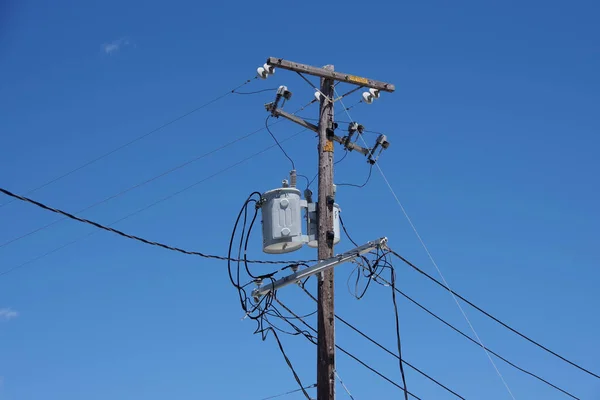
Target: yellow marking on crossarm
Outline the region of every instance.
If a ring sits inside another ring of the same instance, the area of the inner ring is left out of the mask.
[[[348,75],[348,80],[354,83],[367,84],[368,84],[368,79],[361,77],[350,75]]]

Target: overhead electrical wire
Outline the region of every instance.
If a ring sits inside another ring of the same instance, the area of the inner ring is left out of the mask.
[[[241,136],[217,148],[202,154],[167,170],[146,180],[134,185],[95,203],[76,212],[73,214],[79,214],[121,196],[132,190],[136,189],[190,165],[197,161],[224,149],[250,137],[266,129],[263,127],[252,132]],[[66,219],[65,217],[32,230],[26,233],[0,244],[0,248],[4,247],[15,242],[52,226]],[[304,109],[313,103],[312,101],[293,113],[294,114]],[[278,120],[273,123],[270,126],[276,125],[282,121]],[[306,176],[299,174],[298,176],[308,180]]]
[[[600,378],[599,375],[570,360],[545,346],[514,328],[481,308],[458,293],[449,288],[441,282],[424,271],[393,250],[389,252],[394,255],[416,271],[418,272],[449,292],[473,308],[512,332],[543,350],[580,370],[596,378]]]
[[[312,400],[311,396],[308,393],[305,389],[300,379],[291,362],[286,354],[282,344],[278,336],[276,331],[272,328],[271,332],[275,338],[278,345],[278,347],[294,377],[300,388],[300,389],[307,399],[308,400]]]
[[[504,386],[507,391],[513,400],[516,400],[508,384],[489,353],[483,343],[470,320],[451,290],[441,271],[417,230],[413,223],[385,175],[379,163],[375,163],[380,174],[386,183],[389,189],[403,213],[428,256],[430,260],[435,267],[451,294],[456,304],[474,335],[480,343],[487,357]],[[340,101],[348,117],[352,121],[354,121],[349,112],[344,105],[342,99]],[[365,146],[368,146],[361,134],[359,135]]]
[[[395,382],[376,369],[370,366],[366,363],[351,353],[340,346],[336,344],[335,347],[340,351],[348,356],[369,370],[396,387],[404,392],[404,387],[401,385]],[[317,333],[318,331],[292,311],[279,300],[275,297],[275,301],[285,309],[289,313],[293,316],[305,326],[313,332]],[[284,321],[287,323],[299,332],[303,332],[297,326],[285,318]],[[421,400],[422,399],[409,391],[408,390],[408,394],[412,397],[417,400]],[[312,341],[307,337],[313,344],[317,344]]]
[[[201,180],[178,191],[160,199],[110,224],[113,225],[141,212],[157,205],[198,185],[203,182],[227,171],[273,148],[277,145],[272,145],[241,160]],[[91,234],[88,234],[66,244],[62,245],[34,258],[17,265],[0,273],[0,277],[31,263],[56,252],[85,238]],[[302,263],[313,262],[317,260],[303,260],[299,261],[283,261],[279,262],[273,261],[266,261],[265,264],[273,264]],[[304,132],[304,130],[302,130],[289,137],[282,141],[282,143],[297,136]],[[254,263],[254,260],[248,260],[249,263]],[[221,258],[225,260],[228,258]],[[28,202],[27,200],[21,200]],[[100,229],[107,230],[102,228]]]
[[[246,80],[245,82],[217,97],[163,124],[105,153],[79,166],[57,177],[52,179],[41,185],[24,193],[28,195],[52,184],[74,173],[131,145],[139,141],[196,112],[220,100],[233,93],[238,89],[248,84],[257,79],[255,76],[254,78]],[[0,204],[0,208],[10,203],[11,202]]]
[[[168,175],[176,171],[204,158],[252,136],[265,129],[266,128],[261,128],[250,133],[246,134],[223,145],[176,166],[169,169],[144,181],[129,187],[119,192],[82,209],[81,209],[73,214],[79,214],[98,206],[123,195],[130,191],[141,187],[158,179]],[[40,227],[0,244],[0,248],[4,247],[15,242],[52,226],[67,219],[67,217],[65,217]]]
[[[76,221],[88,224],[100,229],[111,232],[126,238],[135,240],[149,245],[156,246],[172,251],[188,255],[195,255],[205,258],[221,260],[232,260],[227,257],[203,253],[194,251],[190,251],[180,248],[149,240],[138,236],[132,235],[87,219],[78,217],[65,211],[51,207],[30,198],[13,193],[3,188],[0,188],[0,192],[6,195],[14,198],[37,206],[41,208],[64,216]],[[247,260],[248,263],[275,264],[290,263],[290,261],[276,261],[254,260]],[[304,262],[312,262],[310,261],[301,261]]]
[[[399,366],[403,383],[404,388],[405,400],[408,400],[407,387],[404,370],[402,358],[402,351],[400,331],[399,322],[399,316],[397,302],[396,298],[395,285],[396,279],[395,270],[392,265],[390,269],[391,277],[390,279],[392,284],[392,293],[393,305],[395,316],[396,336],[397,342],[398,358]],[[464,397],[457,395],[454,391],[452,393],[464,400]],[[446,386],[441,385],[446,389]]]
[[[403,359],[400,355],[396,354],[390,350],[374,339],[369,336],[359,329],[337,314],[333,316],[339,321],[378,347],[398,360],[399,362],[404,363],[412,369],[434,383],[447,391],[457,397],[464,400],[465,398],[446,386],[435,379],[423,371],[412,364]],[[304,286],[300,285],[301,289],[314,301],[317,302],[317,300]],[[403,387],[406,387],[405,383]]]

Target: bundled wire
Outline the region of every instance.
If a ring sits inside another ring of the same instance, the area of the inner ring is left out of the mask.
[[[275,339],[279,349],[301,390],[307,399],[311,399],[285,351],[282,343],[278,336],[277,331],[287,334],[294,334],[282,330],[271,323],[268,318],[269,315],[279,317],[278,313],[273,313],[272,303],[275,298],[276,292],[269,292],[259,300],[248,295],[246,289],[249,285],[262,283],[266,280],[274,282],[273,276],[277,273],[298,264],[289,265],[269,274],[254,275],[250,269],[247,257],[247,251],[251,233],[257,218],[260,206],[261,196],[260,192],[253,192],[246,199],[236,219],[229,243],[228,254],[228,273],[231,283],[237,291],[241,307],[246,317],[256,322],[256,328],[253,334],[260,334],[264,342],[270,332]],[[234,259],[232,255],[239,226],[241,230],[237,244],[237,254]],[[249,207],[253,207],[253,214],[249,221]],[[242,284],[242,272],[249,281]]]

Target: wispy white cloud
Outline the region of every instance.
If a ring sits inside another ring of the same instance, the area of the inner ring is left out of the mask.
[[[102,48],[105,53],[109,55],[114,53],[118,51],[122,48],[131,44],[130,40],[127,38],[121,38],[111,42],[103,44]]]
[[[0,308],[0,321],[7,321],[11,319],[16,318],[19,314],[18,312],[13,310],[9,308]]]

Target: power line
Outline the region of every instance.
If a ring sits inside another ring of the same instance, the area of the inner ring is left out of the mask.
[[[405,388],[404,392],[405,396],[405,400],[408,400],[407,387],[403,365],[402,357],[401,342],[399,322],[398,308],[396,298],[396,292],[393,289],[392,291],[393,306],[395,315],[396,336],[397,342],[398,356],[399,366],[402,378],[403,384]],[[396,288],[395,287],[396,278],[395,273],[395,269],[391,266],[391,277],[392,289]],[[451,391],[454,394],[464,400],[464,398]],[[443,387],[448,390],[446,387],[440,384]],[[439,384],[437,381],[433,380],[435,382]]]
[[[269,400],[285,396],[302,391],[304,389],[309,389],[314,388],[318,385],[314,384],[309,386],[308,386],[283,393],[276,395],[271,396],[260,399],[258,400]]]
[[[405,360],[401,358],[401,355],[396,354],[366,334],[362,331],[351,324],[343,318],[336,314],[335,318],[348,327],[378,347],[383,350],[397,359],[402,363],[404,363],[412,369],[444,389],[455,396],[459,398],[464,400],[465,398],[438,381],[410,363]],[[304,287],[300,286],[303,291],[314,301],[317,301],[315,297]]]
[[[278,336],[276,331],[273,329],[271,331],[277,342],[279,348],[286,362],[301,390],[307,399],[307,400],[311,400],[311,398],[307,392],[306,391],[301,381],[289,359],[286,354],[282,344]]]
[[[188,166],[197,161],[215,153],[258,133],[266,129],[264,127],[237,138],[215,149],[194,158],[167,170],[153,177],[146,180],[121,191],[74,213],[75,214],[79,214],[97,206],[103,204],[124,194],[132,190],[136,189],[174,172],[180,169]],[[15,242],[52,226],[66,219],[65,217],[30,231],[17,237],[0,244],[0,248],[4,247]],[[311,105],[312,101],[307,104],[292,114],[295,114],[300,111]],[[270,126],[276,125],[282,121],[278,120],[273,123]],[[298,176],[308,180],[306,176],[299,174]],[[288,138],[283,141],[287,141],[290,138]]]
[[[487,312],[467,299],[463,296],[449,288],[439,281],[394,251],[390,250],[391,253],[412,268],[452,294],[470,306],[514,333],[533,344],[569,364],[590,375],[600,379],[599,375],[581,366],[574,362],[569,360],[548,348],[531,338],[515,329],[491,314]]]
[[[404,392],[404,387],[403,387],[374,368],[370,366],[360,359],[340,346],[336,344],[335,347],[340,351],[348,356],[369,370],[396,387]],[[301,323],[314,332],[317,333],[317,330],[311,326],[305,321],[292,311],[280,301],[276,298],[274,299],[287,311],[299,320]],[[283,320],[290,325],[300,333],[302,332],[298,327],[286,319]],[[421,400],[422,399],[409,391],[408,390],[408,394],[412,397],[417,400]],[[308,337],[306,338],[312,342]]]
[[[125,216],[110,224],[109,227],[113,225],[138,214],[186,191],[216,176],[232,169],[240,165],[249,160],[258,156],[277,146],[275,145],[271,145],[258,152],[255,153],[209,176],[186,187],[180,190],[158,200]],[[11,268],[0,273],[0,276],[2,276],[51,254],[52,254],[93,234],[94,233],[87,235],[68,243],[60,246],[50,251]],[[303,133],[306,130],[302,130],[284,139],[282,142],[285,142],[294,138]],[[296,263],[313,262],[316,260],[311,260],[307,261],[299,261]],[[290,261],[289,263],[294,263],[294,261]],[[281,262],[286,264],[289,262]]]
[[[113,149],[108,152],[89,161],[41,185],[33,189],[26,192],[25,195],[28,195],[52,184],[78,171],[131,145],[151,135],[184,118],[233,93],[238,89],[248,84],[258,78],[256,78],[246,80],[245,82],[231,90],[183,114],[163,124],[156,128],[133,139],[128,142]],[[10,203],[8,202],[0,205],[0,208]]]
[[[142,242],[149,245],[156,246],[169,250],[189,255],[196,255],[204,258],[235,261],[242,261],[237,259],[232,259],[227,257],[186,250],[146,239],[138,236],[132,235],[87,219],[79,217],[65,211],[51,207],[47,205],[27,197],[16,194],[4,188],[0,188],[0,192],[15,199],[32,204],[48,211],[62,215],[70,219],[83,223],[88,224],[100,229],[114,233],[126,238]],[[284,261],[249,260],[243,260],[249,263],[268,264],[282,264],[303,263],[314,262],[317,260]],[[169,198],[196,185],[197,183],[172,195],[168,196]],[[158,203],[157,202],[143,209],[146,209]],[[160,202],[166,200],[166,198],[158,201]]]
[[[15,194],[3,188],[0,188],[0,192],[6,195],[14,198],[37,206],[41,208],[64,216],[76,221],[88,224],[100,229],[117,234],[126,238],[132,239],[149,245],[156,246],[169,250],[189,255],[194,255],[210,259],[227,260],[231,260],[230,258],[222,256],[201,253],[201,252],[190,251],[146,239],[138,236],[132,235],[87,219],[79,217],[65,211],[51,207],[27,197]],[[253,263],[270,264],[289,263],[289,261],[275,261],[253,260],[249,260],[246,262]]]
[[[261,128],[257,130],[233,140],[221,146],[167,170],[155,176],[121,191],[80,210],[74,213],[79,214],[121,196],[130,191],[136,189],[174,172],[204,158],[252,136],[266,128]],[[4,247],[15,242],[52,226],[67,219],[67,217],[65,217],[30,231],[17,237],[0,244],[0,248]]]
[[[484,345],[471,322],[451,290],[441,271],[423,240],[416,229],[410,218],[388,180],[378,162],[376,165],[380,174],[386,183],[393,196],[396,200],[404,215],[421,244],[428,255],[429,258],[442,278],[446,286],[450,292],[457,306],[477,339],[480,343],[483,350],[512,399],[516,400],[509,386]],[[340,101],[347,115],[352,122],[353,120],[349,112],[344,105],[342,99]],[[368,147],[368,146],[361,134],[359,135],[364,145]]]
[[[396,287],[393,287],[395,291],[430,315],[462,336],[481,348],[481,344],[471,337],[445,320],[434,313],[430,310]],[[565,390],[557,386],[535,374],[515,364],[489,348],[487,348],[488,352],[506,363],[512,367],[539,380],[549,386],[571,397],[571,398],[579,400],[579,398]],[[390,282],[380,276],[378,276],[373,279],[382,281],[386,285],[391,286]],[[364,266],[363,268],[368,271]]]

